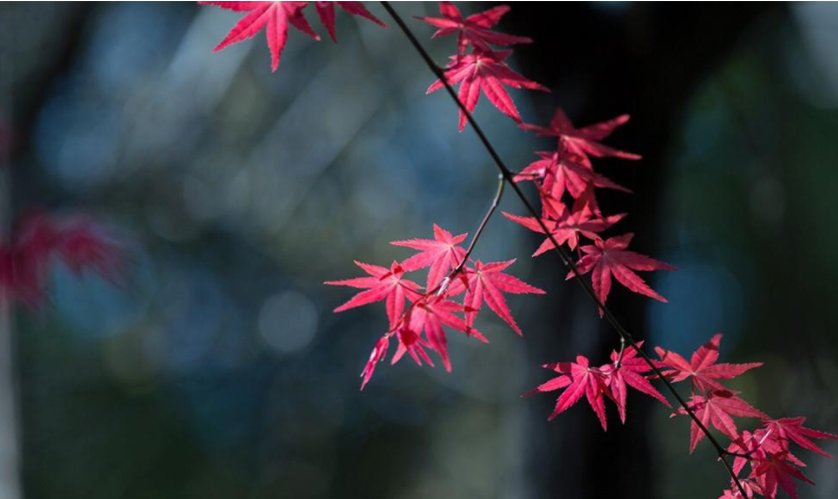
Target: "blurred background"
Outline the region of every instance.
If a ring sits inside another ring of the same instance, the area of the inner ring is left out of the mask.
[[[317,44],[292,28],[278,73],[271,73],[264,34],[213,55],[212,50],[241,15],[185,3],[0,4],[0,215],[6,233],[20,215],[33,209],[92,215],[122,239],[129,264],[121,286],[58,266],[50,273],[48,299],[41,307],[0,311],[17,396],[0,413],[17,414],[19,446],[11,453],[11,424],[4,424],[0,498],[450,498],[715,497],[728,483],[708,444],[688,456],[688,422],[632,393],[626,427],[611,412],[607,434],[583,403],[547,424],[554,396],[522,399],[519,395],[549,378],[541,363],[572,359],[578,352],[601,364],[617,341],[576,286],[565,283],[559,261],[551,256],[527,258],[541,240],[501,218],[492,219],[475,254],[484,261],[518,257],[512,273],[548,291],[548,295],[510,300],[525,339],[488,315],[477,325],[491,339],[489,346],[450,334],[453,372],[417,367],[408,361],[381,365],[363,393],[357,376],[386,323],[382,305],[332,314],[353,292],[321,283],[359,275],[352,259],[383,265],[410,254],[388,241],[429,236],[434,222],[455,233],[474,231],[494,192],[496,172],[470,130],[457,134],[455,109],[446,94],[423,95],[433,78],[400,33],[338,11],[337,46],[328,39],[309,6],[308,18],[324,39]],[[635,249],[674,264],[680,271],[650,276],[650,283],[671,301],[667,306],[616,289],[609,301],[638,338],[687,354],[720,330],[724,361],[767,363],[737,381],[744,398],[775,417],[806,415],[810,426],[838,433],[838,139],[838,7],[834,4],[670,5],[609,2],[594,4],[517,4],[500,28],[537,41],[516,50],[511,66],[554,90],[548,95],[513,94],[525,121],[544,123],[559,104],[579,126],[629,112],[633,118],[608,143],[644,155],[641,163],[599,162],[604,173],[636,193],[602,195],[605,210],[630,213],[617,232],[636,231]],[[508,164],[519,169],[550,143],[524,134],[481,99],[476,116]],[[453,39],[429,40],[432,29],[410,17],[436,14],[436,4],[399,3],[396,7],[440,64],[453,50]],[[801,485],[801,497],[830,498],[838,491],[834,462],[801,451],[816,487]],[[523,215],[522,206],[508,194],[501,209]],[[373,14],[390,23],[379,4],[368,5]],[[462,10],[470,14],[489,6],[469,3]]]

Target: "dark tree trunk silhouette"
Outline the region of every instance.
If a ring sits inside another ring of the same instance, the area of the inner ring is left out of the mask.
[[[11,132],[8,143],[0,146],[0,241],[5,241],[20,212],[29,209],[44,209],[49,205],[49,199],[39,206],[22,205],[22,200],[42,198],[31,193],[41,189],[31,168],[25,168],[32,153],[31,140],[38,114],[42,108],[45,97],[61,75],[75,63],[86,24],[95,8],[86,4],[53,5],[43,7],[48,14],[45,21],[27,25],[27,38],[53,40],[49,50],[25,68],[21,68],[18,44],[25,46],[20,39],[20,25],[11,25],[23,21],[28,7],[6,9],[0,23],[0,66],[0,117]],[[15,337],[13,308],[7,297],[0,294],[0,497],[11,499],[17,499],[25,496],[22,484],[24,474],[25,430],[22,426],[21,384],[25,384],[24,368],[18,360],[18,344]]]
[[[597,195],[606,213],[629,212],[630,216],[621,223],[620,232],[635,232],[634,248],[653,257],[657,254],[660,194],[667,177],[664,148],[679,121],[685,101],[703,77],[728,54],[748,25],[770,8],[763,5],[674,5],[630,4],[619,7],[585,4],[520,4],[516,5],[504,23],[509,32],[531,36],[536,42],[515,54],[523,74],[553,89],[553,93],[536,101],[542,124],[549,120],[553,104],[563,106],[576,125],[585,125],[625,113],[633,115],[630,123],[618,131],[608,144],[644,155],[640,163],[599,161],[610,178],[636,191],[632,196],[604,192]],[[559,492],[564,499],[599,497],[643,498],[654,497],[648,416],[654,402],[640,397],[631,397],[628,423],[623,427],[609,408],[609,431],[604,433],[588,407],[575,408],[548,425],[544,422],[556,399],[545,396],[539,398],[528,418],[529,437],[526,468],[531,497],[556,497]],[[572,359],[577,352],[590,356],[595,363],[605,362],[608,351],[619,346],[617,335],[598,317],[592,302],[570,283],[551,293],[553,308],[543,308],[543,323],[557,326],[529,333],[527,343],[534,379],[546,379],[548,373],[536,367],[541,363]],[[638,340],[646,338],[646,298],[619,292],[608,303]],[[544,257],[538,263],[540,271],[552,272],[554,281],[562,281],[566,272],[558,258]]]

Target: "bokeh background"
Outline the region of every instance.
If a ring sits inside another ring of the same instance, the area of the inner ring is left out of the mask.
[[[121,286],[56,267],[49,277],[49,300],[37,309],[14,307],[2,325],[12,361],[17,413],[20,446],[2,462],[18,462],[19,475],[2,473],[1,498],[371,498],[714,497],[728,482],[707,444],[688,456],[688,422],[639,397],[629,398],[629,423],[621,428],[612,410],[607,435],[583,404],[547,424],[553,397],[520,398],[520,394],[548,378],[538,364],[584,354],[600,362],[616,342],[579,289],[564,282],[560,263],[550,256],[528,259],[539,239],[501,218],[492,220],[475,254],[483,260],[518,258],[513,273],[548,291],[548,295],[511,300],[526,337],[522,339],[488,316],[479,326],[492,342],[488,346],[451,334],[453,370],[381,365],[365,391],[359,393],[359,371],[386,324],[382,307],[332,314],[352,290],[325,287],[323,281],[355,276],[354,259],[385,265],[408,254],[388,241],[430,235],[433,222],[457,233],[474,231],[494,192],[496,172],[470,130],[457,134],[455,108],[444,93],[423,95],[432,77],[400,33],[338,12],[338,44],[312,41],[292,29],[278,73],[271,73],[263,34],[213,55],[211,50],[239,17],[235,13],[186,3],[0,4],[0,204],[5,230],[30,209],[89,214],[107,225],[123,242],[129,264]],[[516,4],[501,27],[537,41],[516,51],[512,66],[554,90],[550,95],[514,94],[525,120],[545,122],[558,104],[580,125],[631,112],[633,120],[608,143],[645,155],[638,164],[602,161],[603,171],[636,193],[603,195],[606,209],[631,213],[620,229],[636,231],[636,248],[680,267],[649,279],[671,302],[666,306],[616,290],[609,301],[638,337],[687,354],[720,330],[724,360],[766,362],[736,384],[746,399],[774,416],[806,415],[814,427],[838,432],[838,134],[838,8],[835,4],[669,5],[612,3],[595,4]],[[519,168],[550,143],[532,138],[481,100],[476,116],[506,161]],[[802,452],[817,487],[801,486],[801,497],[834,498],[838,485],[834,462]],[[408,21],[440,64],[453,49],[453,40],[429,40],[431,27]],[[435,14],[435,4],[398,3],[403,17]],[[523,214],[522,206],[508,194],[501,208]],[[381,6],[369,4],[370,11],[389,22]],[[468,4],[462,10],[474,13],[486,4]]]

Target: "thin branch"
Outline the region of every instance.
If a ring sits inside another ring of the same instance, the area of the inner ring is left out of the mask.
[[[744,498],[747,494],[734,470],[725,458],[726,451],[697,416],[653,361],[637,344],[632,336],[611,311],[599,300],[590,283],[583,279],[567,251],[560,245],[541,219],[537,211],[514,180],[512,171],[505,164],[454,89],[445,76],[443,71],[433,60],[388,1],[380,2],[417,51],[429,68],[443,84],[449,94],[466,118],[497,167],[504,180],[508,183],[527,210],[535,219],[553,245],[562,262],[571,272],[577,282],[603,313],[605,318],[623,341],[629,344],[664,383],[673,396],[711,443],[717,452],[719,458],[735,483]]]
[[[503,194],[506,183],[502,175],[498,175],[498,187],[488,210],[481,221],[478,227],[473,235],[462,261],[447,275],[438,287],[436,294],[440,295],[444,293],[450,283],[465,267],[474,249],[490,218],[491,218],[499,204]]]

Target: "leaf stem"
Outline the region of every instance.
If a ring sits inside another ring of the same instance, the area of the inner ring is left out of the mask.
[[[620,346],[618,358],[615,364],[615,366],[618,370],[621,365],[623,359],[624,351],[625,353],[626,339],[622,336],[620,336]]]
[[[464,115],[498,169],[504,180],[508,183],[527,210],[535,219],[553,245],[563,264],[570,270],[576,281],[599,308],[608,322],[619,336],[621,341],[629,344],[664,383],[673,396],[711,443],[717,452],[719,459],[735,483],[743,498],[747,496],[744,488],[730,464],[725,458],[727,452],[710,432],[674,387],[670,381],[666,379],[650,357],[641,349],[628,331],[605,304],[600,301],[593,289],[592,285],[582,278],[569,254],[556,240],[544,223],[534,207],[514,180],[512,171],[508,168],[456,92],[445,76],[443,71],[433,60],[388,1],[381,1],[382,5],[414,47],[428,67],[443,84],[452,99]]]
[[[443,294],[452,280],[464,269],[476,245],[488,222],[494,213],[499,204],[503,194],[506,183],[502,175],[498,174],[498,186],[489,208],[485,214],[478,227],[473,235],[462,261],[445,277],[436,293],[439,295]]]

